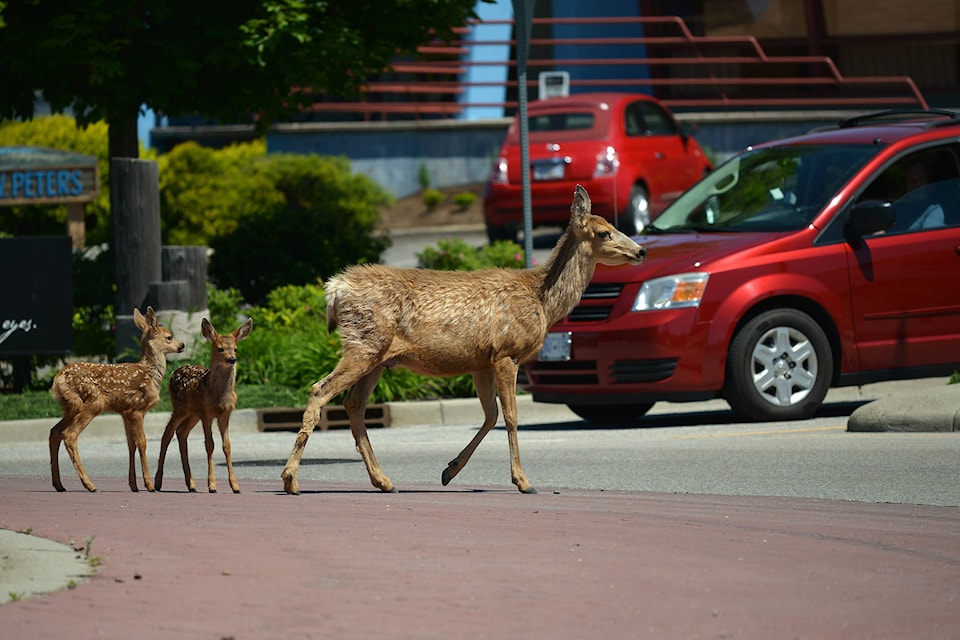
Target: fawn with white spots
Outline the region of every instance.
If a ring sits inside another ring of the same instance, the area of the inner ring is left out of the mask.
[[[308,437],[320,420],[322,407],[342,392],[350,389],[344,401],[355,442],[373,485],[385,492],[396,491],[392,482],[382,473],[369,441],[363,418],[368,399],[385,368],[400,365],[423,375],[446,376],[471,373],[485,414],[484,422],[473,439],[444,470],[441,479],[444,486],[462,470],[485,435],[494,427],[498,416],[497,395],[503,411],[509,445],[512,482],[524,493],[536,493],[521,468],[517,437],[516,378],[520,364],[538,355],[550,327],[575,308],[599,263],[607,265],[641,264],[646,250],[601,217],[590,214],[591,204],[587,191],[578,185],[573,196],[570,224],[545,264],[529,269],[490,269],[468,272],[393,268],[380,265],[356,266],[330,279],[326,286],[328,329],[339,328],[344,352],[333,371],[312,387],[299,432],[282,476],[286,493],[299,494],[297,472]]]
[[[146,317],[136,308],[133,315],[135,325],[142,331],[140,359],[136,362],[108,364],[78,362],[67,365],[55,376],[50,392],[61,406],[64,416],[50,431],[49,442],[53,486],[58,491],[65,491],[60,476],[58,455],[62,441],[84,487],[92,492],[97,490],[83,467],[77,448],[78,437],[94,417],[106,411],[116,412],[122,416],[129,452],[129,466],[128,479],[131,491],[138,491],[135,469],[135,453],[139,452],[144,484],[148,491],[155,490],[146,458],[146,439],[143,426],[144,414],[159,402],[161,385],[166,371],[166,354],[184,351],[184,343],[177,340],[167,328],[159,324],[154,309],[147,307]]]
[[[210,493],[216,493],[217,489],[213,460],[214,443],[212,433],[212,421],[216,418],[221,437],[222,448],[226,461],[230,485],[234,493],[240,493],[240,488],[233,469],[230,443],[228,431],[230,415],[238,403],[235,388],[237,353],[237,344],[248,337],[252,329],[252,318],[231,333],[222,336],[207,319],[202,318],[201,333],[211,344],[210,368],[192,364],[180,367],[170,377],[169,388],[173,409],[172,414],[162,437],[156,477],[156,489],[161,490],[165,455],[174,434],[177,436],[186,485],[190,492],[196,492],[194,479],[189,466],[187,440],[188,435],[198,422],[202,422],[208,466],[207,486]]]

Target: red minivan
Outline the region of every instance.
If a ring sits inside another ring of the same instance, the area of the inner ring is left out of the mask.
[[[536,401],[562,403],[587,420],[606,423],[633,423],[656,402],[724,398],[739,416],[755,421],[807,418],[819,409],[829,388],[883,380],[945,375],[960,370],[960,113],[930,110],[881,112],[846,120],[834,128],[752,147],[727,161],[679,198],[645,229],[639,240],[647,249],[647,261],[636,267],[598,269],[575,311],[552,328],[540,359],[525,364],[526,388]]]
[[[569,219],[570,195],[579,183],[590,193],[593,213],[607,218],[628,234],[638,233],[670,203],[712,168],[712,164],[691,134],[691,125],[680,125],[666,107],[652,97],[642,94],[612,93],[589,93],[530,102],[528,108],[532,214],[533,226],[556,225],[565,226]],[[508,131],[486,187],[484,202],[486,228],[490,240],[514,239],[523,222],[518,118]]]

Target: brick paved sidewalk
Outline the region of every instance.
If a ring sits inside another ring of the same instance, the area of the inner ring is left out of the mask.
[[[0,625],[4,638],[337,638],[828,638],[957,638],[960,627],[960,509],[784,499],[548,490],[527,497],[508,487],[478,490],[424,486],[384,495],[365,485],[304,483],[300,497],[282,495],[280,482],[244,481],[242,493],[129,492],[124,479],[97,479],[100,492],[92,495],[72,485],[67,493],[55,494],[46,477],[0,480],[0,527],[64,542],[94,538],[89,552],[102,562],[95,578],[75,588],[0,605]]]

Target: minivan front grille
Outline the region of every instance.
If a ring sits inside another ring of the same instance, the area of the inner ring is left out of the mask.
[[[581,297],[580,304],[567,316],[570,322],[602,321],[608,318],[613,306],[612,302],[618,298],[623,288],[623,284],[617,283],[598,283],[589,285]]]

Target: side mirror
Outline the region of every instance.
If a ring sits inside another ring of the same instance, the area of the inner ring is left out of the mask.
[[[895,224],[896,220],[895,210],[893,204],[887,201],[870,200],[856,204],[851,211],[845,229],[846,235],[858,238],[887,230]]]

